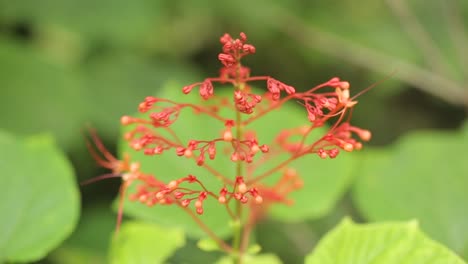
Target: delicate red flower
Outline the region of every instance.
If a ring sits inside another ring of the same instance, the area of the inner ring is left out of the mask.
[[[219,189],[212,190],[206,188],[201,179],[193,175],[183,176],[174,175],[174,179],[167,183],[160,182],[157,177],[140,171],[139,166],[132,169],[128,160],[118,161],[103,150],[99,142],[97,146],[104,154],[107,160],[96,158],[100,164],[118,173],[124,172],[126,176],[121,178],[126,182],[138,184],[137,191],[131,195],[129,199],[151,206],[179,206],[194,217],[193,212],[199,215],[205,213],[204,202],[208,199],[214,199],[219,202],[221,211],[225,209],[234,220],[240,221],[240,213],[233,210],[231,206],[245,206],[252,210],[255,220],[262,216],[269,206],[276,203],[289,204],[294,202],[287,196],[292,192],[302,187],[303,183],[297,171],[289,165],[294,160],[311,155],[317,155],[321,158],[336,158],[342,149],[348,152],[362,148],[362,141],[369,141],[372,135],[369,131],[353,126],[349,123],[350,111],[358,102],[350,94],[350,84],[336,77],[314,87],[301,92],[295,88],[269,76],[251,76],[251,70],[240,63],[243,57],[256,52],[255,46],[247,43],[247,35],[242,32],[236,40],[227,33],[220,38],[222,52],[217,56],[222,65],[219,76],[207,78],[203,81],[182,87],[182,93],[189,94],[197,86],[202,101],[219,100],[216,108],[205,104],[191,104],[180,102],[174,102],[169,98],[146,97],[138,106],[140,113],[146,114],[145,118],[126,116],[121,117],[121,125],[133,127],[124,136],[130,147],[149,156],[160,155],[173,155],[193,159],[194,165],[204,167],[215,177],[221,179]],[[289,101],[299,102],[304,108],[304,125],[296,128],[285,128],[279,132],[272,143],[266,143],[247,127],[267,114],[273,115]],[[174,122],[184,122],[180,115],[184,108],[192,109],[196,113],[219,122],[219,137],[208,139],[198,139],[195,133],[188,142],[182,142],[172,128]],[[233,180],[209,168],[210,161],[226,155],[236,166],[236,176]],[[216,95],[214,85],[218,84],[232,84],[232,98],[219,99]],[[283,162],[272,164],[270,169],[260,173],[255,170],[259,164],[269,164],[271,158],[286,154],[286,158]],[[326,134],[310,141],[311,132],[328,122],[333,124]],[[282,173],[281,177],[274,186],[265,184],[263,180],[276,173]],[[251,82],[263,82],[266,89],[262,92],[254,91],[249,87]],[[227,108],[235,119],[228,119],[218,114],[221,108]],[[218,239],[218,243],[226,249],[225,244]]]

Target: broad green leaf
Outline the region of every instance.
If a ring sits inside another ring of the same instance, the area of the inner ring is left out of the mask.
[[[358,178],[353,191],[353,196],[358,208],[366,218],[373,221],[388,220],[405,220],[415,218],[420,222],[423,230],[464,257],[468,257],[468,213],[466,209],[468,178],[468,163],[466,162],[468,141],[468,125],[460,132],[416,132],[404,137],[391,150],[376,150],[368,152],[358,173]]]
[[[289,198],[296,202],[292,207],[281,204],[273,207],[272,212],[275,217],[285,220],[298,220],[323,216],[330,210],[350,183],[353,166],[352,154],[342,153],[338,158],[331,160],[323,160],[315,155],[306,156],[300,160],[293,162],[290,166],[297,169],[304,182],[303,188],[291,194]],[[122,142],[122,152],[132,153],[133,160],[142,161],[142,171],[153,173],[160,179],[166,182],[192,174],[198,177],[209,190],[217,194],[224,184],[204,168],[195,165],[195,161],[176,156],[173,150],[162,155],[149,157],[131,150],[126,142]],[[308,124],[306,110],[301,111],[288,104],[276,113],[270,113],[248,126],[246,130],[254,130],[258,136],[260,144],[270,144],[282,129],[293,128]],[[162,206],[156,206],[150,209],[146,206],[135,203],[127,203],[125,211],[130,215],[145,219],[155,220],[166,225],[181,226],[190,234],[198,236],[202,234],[192,219],[181,208]],[[184,143],[191,139],[204,140],[216,138],[224,128],[224,123],[202,115],[194,115],[191,110],[183,110],[176,123],[171,126]],[[204,213],[200,217],[210,228],[223,237],[230,231],[228,215],[220,204],[214,199],[207,199]],[[235,177],[235,168],[228,155],[222,156],[222,147],[218,147],[219,156],[214,160],[207,160],[206,163],[233,181]],[[189,95],[183,95],[181,91],[182,86],[172,85],[163,90],[158,96],[164,98],[168,98],[176,102],[185,102],[200,103],[196,90]],[[250,176],[257,176],[288,158],[286,154],[262,166],[255,169]],[[220,96],[233,96],[229,87],[217,87],[215,93]],[[310,138],[315,141],[325,134],[325,130],[317,129]],[[266,181],[267,185],[274,185],[281,173],[277,172]],[[234,113],[229,111],[221,111],[220,115],[227,118],[235,119]]]
[[[466,264],[463,260],[442,245],[430,239],[420,230],[416,221],[402,222],[375,223],[371,224],[356,224],[348,219],[344,219],[340,224],[322,239],[314,250],[306,257],[305,264],[355,264],[353,263],[365,264],[369,263],[376,264]]]
[[[273,254],[261,254],[259,255],[248,255],[244,256],[243,261],[242,263],[249,264],[280,264],[282,263],[280,259],[276,256]],[[234,260],[230,257],[224,257],[219,260],[216,264],[235,264]]]
[[[2,191],[0,195],[0,211],[3,212],[0,218],[0,262],[8,261],[15,262],[27,262],[37,260],[43,257],[50,251],[61,243],[74,229],[78,219],[79,211],[79,194],[74,178],[74,173],[70,164],[56,146],[50,136],[35,136],[23,141],[17,139],[3,132],[0,132],[0,168],[2,168]]]
[[[175,252],[179,248],[185,244],[185,240],[184,233],[178,229],[173,229],[163,228],[153,224],[133,221],[124,223],[119,231],[113,239],[111,246],[110,259],[110,263],[114,264],[149,263],[161,263]]]

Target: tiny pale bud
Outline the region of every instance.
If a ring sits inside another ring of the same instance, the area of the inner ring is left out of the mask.
[[[245,193],[247,191],[247,187],[245,183],[240,183],[238,186],[238,191],[241,193]]]
[[[226,203],[226,197],[224,196],[220,196],[218,199],[219,203],[223,203],[222,204]]]
[[[354,145],[354,149],[359,150],[363,149],[362,148],[362,143],[358,142],[357,141]]]
[[[166,186],[170,189],[175,189],[178,185],[177,181],[172,181]]]
[[[256,153],[260,150],[259,146],[256,144],[254,144],[251,148],[251,152],[255,154]]]
[[[132,179],[133,178],[133,174],[131,173],[125,173],[123,174],[122,175],[122,180],[124,181],[128,181]]]
[[[138,162],[134,162],[130,164],[130,170],[131,172],[135,172],[139,170],[140,168],[140,163]]]
[[[145,102],[141,102],[143,103],[140,103],[138,109],[139,107],[139,111],[144,112],[145,112],[149,109],[146,108],[148,108]]]
[[[365,141],[369,141],[371,139],[372,135],[373,134],[369,131],[367,130],[363,130],[359,132],[358,135],[361,139]]]
[[[340,88],[345,89],[349,89],[350,85],[349,82],[345,81],[341,82],[340,83]]]
[[[198,215],[199,213],[200,215],[203,214],[203,210],[204,211],[202,207],[197,207],[196,211]]]
[[[328,154],[324,151],[320,152],[317,152],[317,154],[318,154],[320,158],[325,159],[326,159],[328,155],[326,155]]]
[[[186,149],[184,152],[184,156],[188,158],[192,157],[192,153],[193,154],[191,150],[190,149]]]
[[[231,161],[234,161],[235,162],[239,160],[239,155],[237,153],[233,153],[231,156]]]
[[[343,148],[344,150],[349,152],[353,151],[354,147],[353,145],[349,143],[345,143],[343,146]]]
[[[134,150],[138,150],[137,151],[142,149],[142,147],[141,143],[137,142],[136,141],[133,145],[132,143],[132,147]]]
[[[128,141],[132,139],[133,135],[131,132],[128,132],[124,134],[124,139]]]
[[[156,194],[156,198],[159,200],[163,199],[165,194],[163,192],[159,192]]]
[[[223,134],[223,140],[226,141],[232,141],[233,137],[232,132],[230,130],[226,130]]]
[[[181,201],[181,205],[184,207],[186,207],[190,204],[190,200],[188,199],[183,200]]]
[[[263,198],[259,195],[255,197],[255,203],[257,204],[261,204],[263,202]]]
[[[244,196],[241,197],[240,202],[243,203],[247,203],[248,201],[248,197],[244,195]]]
[[[132,123],[133,122],[133,118],[129,116],[122,116],[120,122],[121,120],[121,124],[123,125],[127,125]]]

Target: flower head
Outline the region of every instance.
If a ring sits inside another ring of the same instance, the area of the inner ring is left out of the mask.
[[[231,207],[247,206],[258,217],[264,214],[269,206],[275,204],[294,204],[288,195],[304,186],[300,174],[291,164],[295,160],[302,158],[336,158],[341,151],[349,152],[363,148],[361,141],[370,141],[371,133],[366,130],[350,125],[350,110],[358,104],[350,94],[350,84],[336,77],[309,89],[298,89],[270,76],[251,76],[251,70],[241,64],[242,57],[256,53],[256,48],[247,42],[247,35],[241,32],[238,39],[226,34],[221,37],[222,52],[217,56],[222,65],[218,76],[206,78],[201,81],[182,87],[181,92],[186,95],[191,94],[193,89],[198,88],[199,104],[176,102],[169,98],[146,97],[138,106],[139,117],[125,116],[121,117],[121,125],[130,127],[123,137],[131,148],[148,156],[173,155],[174,157],[192,159],[194,166],[204,167],[207,175],[171,175],[172,179],[168,182],[163,182],[158,179],[157,172],[145,173],[138,169],[132,169],[127,158],[120,162],[103,151],[107,161],[97,158],[100,164],[118,173],[125,172],[128,177],[121,177],[125,182],[137,184],[137,191],[129,196],[130,200],[150,206],[178,206],[191,213],[202,215],[205,211],[204,203],[208,199],[215,199],[220,205],[220,210],[225,209],[234,220],[241,218]],[[284,128],[278,133],[272,142],[266,142],[249,127],[266,115],[273,115],[290,101],[296,102],[303,107],[303,125],[295,128]],[[198,134],[193,134],[189,140],[183,142],[173,127],[176,122],[185,122],[182,110],[189,109],[205,118],[214,120],[218,125],[219,136],[212,138],[198,138]],[[222,157],[226,157],[235,164],[235,171],[229,173],[223,168],[211,168],[211,161]],[[220,98],[216,92],[218,84],[232,85],[229,97]],[[210,190],[203,182],[209,176],[219,178],[219,187]],[[322,136],[312,139],[312,132],[331,122],[331,126]],[[276,174],[281,176],[274,185],[266,184],[263,180]],[[253,82],[263,83],[264,90],[260,91],[250,88]],[[219,114],[222,107],[232,113],[228,118]],[[255,168],[264,164],[268,164],[270,169],[259,171]],[[272,162],[272,157],[285,157],[282,162]],[[205,101],[216,101],[216,107],[208,105]]]

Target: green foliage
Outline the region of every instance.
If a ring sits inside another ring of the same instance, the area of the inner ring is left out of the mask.
[[[157,92],[159,96],[188,102],[197,96],[180,94],[181,86],[202,79],[200,72],[215,76],[219,63],[215,58],[220,49],[216,39],[224,32],[234,34],[245,31],[258,53],[245,61],[255,74],[270,73],[301,91],[335,75],[351,81],[353,93],[396,70],[390,79],[358,99],[360,104],[353,113],[353,123],[372,130],[374,138],[370,144],[384,145],[379,149],[364,148],[361,154],[341,153],[337,159],[325,161],[311,155],[295,163],[304,184],[302,189],[291,194],[293,206],[277,205],[270,209],[274,224],[267,228],[259,228],[263,248],[280,256],[285,263],[295,263],[330,226],[316,223],[347,214],[369,221],[417,219],[425,233],[468,259],[468,216],[465,210],[468,168],[466,164],[467,126],[460,132],[435,132],[439,129],[456,128],[466,116],[466,101],[468,1],[399,1],[417,21],[429,38],[421,38],[389,4],[399,2],[366,0],[359,6],[352,0],[336,1],[225,1],[203,0],[192,3],[179,1],[124,0],[82,1],[61,0],[23,1],[0,0],[0,128],[21,136],[50,133],[58,146],[43,137],[34,137],[23,141],[0,133],[0,163],[3,190],[0,194],[0,261],[35,261],[54,251],[43,261],[54,263],[102,263],[107,253],[109,237],[115,225],[115,216],[108,206],[95,207],[96,202],[108,204],[116,194],[117,182],[108,181],[84,187],[84,211],[75,234],[56,248],[72,232],[78,216],[78,199],[72,171],[62,152],[67,153],[76,169],[78,181],[100,175],[85,148],[82,132],[87,125],[95,128],[111,152],[120,133],[119,120],[121,115],[132,113],[145,96]],[[167,259],[171,263],[213,263],[220,252],[201,252],[194,241],[205,236],[188,216],[178,208],[158,207],[151,208],[126,201],[125,215],[180,228],[194,239]],[[220,188],[218,181],[196,166],[193,161],[167,154],[162,157],[142,157],[144,169],[167,181],[192,173],[207,180],[211,188]],[[284,127],[302,124],[307,117],[292,104],[275,118],[272,114],[253,126],[267,143],[281,127],[277,121],[282,119]],[[208,137],[219,133],[220,124],[213,124],[186,111],[183,115],[187,124],[177,127],[187,140],[193,135]],[[231,228],[217,201],[207,200],[202,218],[216,232],[227,238]],[[232,173],[231,162],[218,160],[210,163]],[[163,90],[159,90],[167,80],[178,80]],[[416,128],[426,128],[426,132],[404,134]],[[49,218],[57,222],[43,227],[41,222]],[[339,200],[346,209],[342,212],[335,206]],[[342,196],[356,180],[349,196]],[[280,175],[276,175],[266,182],[272,184]],[[6,235],[17,231],[14,240]],[[431,45],[436,52],[426,52]],[[262,166],[257,173],[268,170]],[[317,219],[312,224],[306,219]]]
[[[405,220],[415,218],[420,221],[422,229],[463,256],[468,257],[468,212],[464,201],[468,201],[468,194],[466,190],[468,183],[468,164],[464,158],[468,144],[468,126],[465,125],[464,129],[458,132],[417,132],[409,134],[400,140],[392,149],[367,151],[354,189],[353,196],[359,209],[367,219],[372,221],[393,220]]]
[[[278,257],[272,254],[262,254],[260,255],[247,255],[243,261],[243,263],[248,264],[280,264],[282,263]],[[234,264],[235,262],[229,257],[224,257],[219,260],[216,264]]]
[[[115,235],[112,241],[110,255],[110,263],[114,264],[129,263],[161,263],[175,252],[175,250],[183,246],[186,243],[183,230],[163,228],[156,225],[142,222],[127,222],[122,225],[120,232]]]
[[[339,226],[334,229],[321,240],[314,251],[306,257],[305,264],[341,264],[362,263],[385,264],[415,264],[419,263],[430,264],[464,264],[464,261],[444,247],[428,238],[425,234],[420,231],[416,221],[404,222],[396,222],[365,224],[356,224],[346,218]]]
[[[2,170],[2,190],[0,194],[0,210],[2,214],[0,221],[0,262],[25,262],[37,260],[43,257],[50,251],[59,245],[74,230],[79,214],[79,196],[72,168],[62,153],[56,146],[51,137],[46,135],[36,136],[23,140],[16,139],[4,132],[0,132],[0,166]]]

